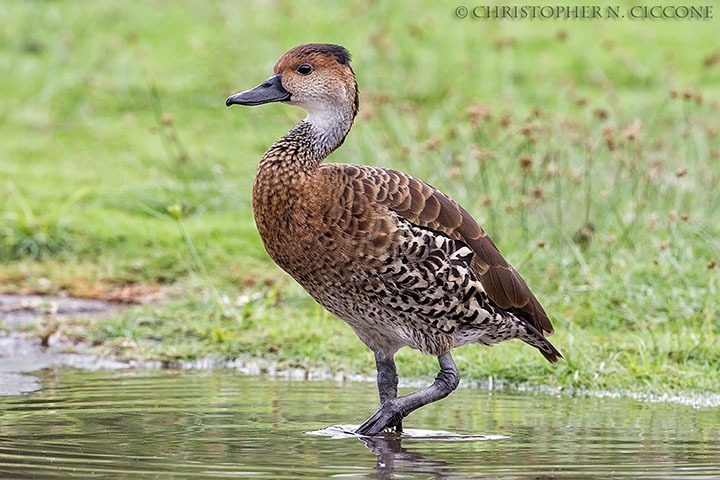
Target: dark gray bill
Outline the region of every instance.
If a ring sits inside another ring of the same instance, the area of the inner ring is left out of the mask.
[[[226,106],[230,106],[234,104],[251,106],[274,102],[288,101],[291,95],[282,86],[280,74],[275,74],[258,86],[252,89],[228,97],[226,101]]]

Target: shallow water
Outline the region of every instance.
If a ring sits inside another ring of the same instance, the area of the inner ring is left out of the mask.
[[[405,422],[409,435],[364,439],[338,434],[344,424],[359,425],[376,405],[376,391],[371,383],[306,382],[242,376],[231,370],[201,371],[106,371],[94,372],[60,369],[44,373],[42,390],[25,396],[0,397],[0,478],[499,478],[720,478],[720,408],[695,408],[667,403],[643,403],[626,399],[573,398],[537,393],[517,393],[460,389],[443,401],[412,414]]]

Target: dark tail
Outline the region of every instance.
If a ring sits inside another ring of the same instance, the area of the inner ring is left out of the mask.
[[[541,346],[534,345],[547,360],[553,364],[557,363],[558,359],[564,358],[560,352],[546,339],[543,338],[543,341]]]
[[[522,318],[515,317],[523,328],[525,329],[525,335],[520,335],[519,338],[526,343],[538,349],[543,356],[550,362],[553,364],[557,363],[558,359],[564,358],[560,352],[551,344],[549,340],[532,325]]]

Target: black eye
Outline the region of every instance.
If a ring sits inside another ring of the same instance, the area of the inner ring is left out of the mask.
[[[303,75],[307,75],[311,73],[313,71],[313,67],[307,63],[303,63],[305,64],[301,64],[297,69],[297,72]]]

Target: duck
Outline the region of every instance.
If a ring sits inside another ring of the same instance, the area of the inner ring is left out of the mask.
[[[227,97],[226,105],[254,106],[278,102],[303,108],[308,115],[268,148],[260,160],[252,190],[252,207],[256,225],[267,253],[277,265],[295,279],[319,304],[350,326],[359,339],[374,353],[380,407],[353,432],[362,437],[403,432],[403,420],[413,411],[444,398],[459,386],[460,374],[452,356],[452,349],[469,344],[491,345],[516,338],[537,349],[551,364],[563,357],[547,338],[554,330],[546,312],[517,271],[508,262],[479,223],[457,202],[422,180],[393,169],[347,163],[325,163],[326,158],[343,144],[359,110],[358,87],[347,48],[334,44],[314,43],[296,46],[282,55],[274,66],[272,76],[256,87]],[[439,371],[431,385],[398,397],[398,372],[394,355],[405,346],[438,358]]]

